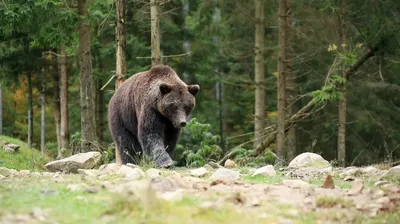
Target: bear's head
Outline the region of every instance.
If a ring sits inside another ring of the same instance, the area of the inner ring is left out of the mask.
[[[161,94],[161,99],[158,103],[158,109],[161,114],[165,117],[171,121],[175,128],[179,129],[185,126],[187,122],[189,116],[195,106],[195,96],[200,89],[199,85],[173,85],[165,83],[161,83],[159,86],[159,90]]]

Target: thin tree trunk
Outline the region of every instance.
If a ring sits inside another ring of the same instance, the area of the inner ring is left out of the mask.
[[[116,27],[115,31],[116,45],[116,89],[124,82],[127,71],[126,64],[126,50],[125,17],[125,0],[116,0]]]
[[[150,4],[151,10],[150,8],[151,14],[151,54],[152,66],[156,65],[161,64],[160,42],[160,23],[159,19],[160,15],[159,6],[159,0],[150,0]]]
[[[284,151],[285,145],[285,99],[286,87],[285,83],[287,66],[286,65],[287,61],[286,58],[287,26],[287,0],[279,0],[279,62],[278,67],[279,71],[278,80],[278,107],[277,130],[277,155],[281,158],[285,158],[285,149]]]
[[[288,57],[293,51],[292,42],[293,44],[293,36],[291,35],[292,27],[288,24],[291,24],[290,19],[291,21],[290,10],[290,1],[286,3],[288,8],[286,20],[287,24],[286,29],[286,39],[287,37],[286,48],[286,94],[285,96],[286,100],[286,114],[289,118],[296,112],[294,104],[297,93],[296,88],[295,79],[293,75],[293,70],[291,62],[290,64],[291,58]],[[294,159],[296,155],[297,142],[296,137],[296,128],[293,124],[289,130],[288,129],[286,140],[288,162]]]
[[[117,23],[115,31],[116,45],[116,81],[115,88],[118,89],[125,79],[127,71],[126,62],[126,49],[125,16],[125,0],[116,0],[116,23]],[[98,91],[98,106],[99,124],[100,126],[98,132],[98,136],[100,140],[103,136],[103,132],[102,121],[104,112],[102,111],[103,105],[104,98],[104,94]],[[117,147],[115,150],[116,163],[121,164],[121,159]],[[99,66],[102,66],[101,62],[99,57]],[[100,79],[98,84],[102,84]]]
[[[98,138],[100,143],[104,142],[105,121],[105,102],[104,91],[101,90],[101,89],[103,85],[103,81],[100,77],[97,81],[96,94],[96,114],[97,126],[96,124],[97,136]],[[103,62],[99,51],[97,50],[95,51],[96,55],[96,59],[98,59],[93,61],[97,63],[97,67],[100,73],[104,73],[104,71]],[[117,82],[116,85],[117,87]]]
[[[254,145],[255,147],[259,146],[263,139],[262,139],[264,132],[265,106],[265,99],[264,76],[264,0],[255,0],[255,25],[256,23],[255,32],[255,116],[254,120],[255,124],[255,138]]]
[[[46,61],[45,55],[46,54],[42,53],[42,64],[43,62],[42,69],[41,89],[41,153],[44,154],[45,152],[45,116],[46,98],[46,68],[45,68],[47,64]]]
[[[0,82],[0,135],[2,135],[3,131],[2,133],[3,129],[3,125],[2,110],[2,87]]]
[[[57,144],[58,148],[57,152],[57,158],[61,158],[61,146],[60,125],[61,114],[60,109],[60,78],[58,68],[57,57],[53,55],[53,60],[52,58],[53,63],[52,67],[53,87],[53,107],[54,113],[55,125],[57,137]]]
[[[63,44],[60,48],[60,55],[59,60],[61,75],[61,80],[60,101],[60,112],[61,110],[60,119],[61,119],[60,126],[61,145],[60,146],[61,149],[65,149],[68,147],[69,141],[69,134],[68,113],[68,79],[67,62],[67,58],[64,45]]]
[[[346,106],[347,98],[347,91],[346,82],[341,87],[341,91],[343,95],[342,99],[340,99],[339,104],[339,109],[338,140],[338,165],[342,167],[346,166],[346,146],[345,142],[346,136],[346,122],[347,104]],[[346,50],[342,47],[346,40],[346,28],[345,24],[346,4],[346,0],[340,0],[340,17],[339,40],[339,47],[342,51]],[[344,68],[344,64],[342,59],[342,62],[340,66],[341,73],[343,78],[347,81],[347,77],[342,71]]]
[[[30,71],[27,72],[27,76],[28,100],[28,140],[27,138],[29,148],[32,148],[33,129],[33,108],[32,89],[32,76]]]
[[[92,75],[92,58],[90,48],[90,31],[88,18],[88,0],[78,0],[78,13],[80,17],[79,22],[79,54],[80,76],[80,93],[81,115],[82,143],[82,151],[86,152],[91,150],[91,146],[96,140],[95,98],[95,86],[94,81]]]

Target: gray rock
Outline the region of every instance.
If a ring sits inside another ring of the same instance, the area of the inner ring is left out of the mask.
[[[123,165],[119,168],[119,169],[117,173],[124,176],[126,178],[134,180],[137,180],[145,176],[144,172],[139,168],[133,168]]]
[[[209,171],[214,170],[214,169],[211,165],[207,164],[203,166],[205,169]]]
[[[255,176],[276,176],[276,172],[273,166],[271,165],[267,165],[265,166],[255,170],[253,174],[252,173],[253,178]]]
[[[153,168],[151,168],[146,171],[146,175],[150,178],[153,178],[161,176],[161,171],[157,169]]]
[[[20,147],[20,146],[15,144],[9,143],[5,143],[7,144],[4,144],[2,148],[3,148],[4,151],[11,153],[18,152],[18,151]]]
[[[297,156],[290,162],[288,167],[291,168],[309,167],[316,168],[326,168],[331,167],[331,164],[326,160],[321,157],[323,156],[318,155],[318,154],[306,152],[307,153],[303,153]]]
[[[296,188],[303,190],[308,190],[312,188],[312,186],[308,183],[304,181],[300,180],[283,180],[282,183],[282,185],[287,186],[285,187]]]
[[[224,167],[230,169],[231,168],[235,168],[236,166],[236,164],[233,160],[227,159],[224,164]]]
[[[361,171],[365,174],[370,174],[368,175],[376,174],[379,170],[376,168],[372,166],[368,166],[368,167],[361,168]]]
[[[75,173],[80,169],[90,169],[96,166],[99,162],[101,158],[101,153],[99,152],[89,152],[85,153],[81,153],[62,159],[47,163],[45,166],[49,171],[54,172],[58,171],[63,172],[71,172]]]
[[[386,184],[390,184],[389,183],[388,181],[376,181],[374,184],[375,187],[381,186]]]
[[[215,162],[210,161],[209,163],[208,161],[208,165],[209,165],[213,168],[215,169],[222,168],[222,166]]]
[[[21,176],[29,176],[30,173],[32,173],[28,170],[20,170],[19,173]]]
[[[348,190],[348,195],[353,195],[360,194],[362,191],[364,187],[364,183],[363,182],[361,179],[357,179],[353,182],[352,187],[352,188]]]
[[[6,177],[0,174],[0,180],[3,179],[7,178]]]
[[[150,180],[150,184],[151,188],[158,192],[169,192],[177,190],[180,187],[169,178],[163,177],[156,177],[158,178],[153,178]]]
[[[206,173],[208,173],[206,168],[202,167],[201,168],[193,169],[189,171],[190,175],[194,177],[202,177],[206,175],[208,174]]]
[[[224,168],[219,168],[212,174],[210,178],[213,180],[220,180],[233,181],[238,180],[240,176],[240,172],[238,171],[231,170]]]
[[[116,172],[120,169],[121,165],[114,163],[110,163],[108,164],[104,164],[99,167],[99,169],[100,173],[104,175],[108,175],[118,173]]]
[[[7,177],[9,177],[13,175],[14,173],[12,170],[4,167],[0,167],[0,175]]]
[[[141,168],[139,166],[131,163],[128,163],[125,165],[131,168]]]
[[[381,179],[386,180],[396,181],[400,181],[400,165],[393,167],[389,169],[386,173],[381,176]]]

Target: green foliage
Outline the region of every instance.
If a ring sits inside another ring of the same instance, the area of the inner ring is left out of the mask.
[[[178,162],[179,165],[184,165],[192,167],[199,167],[205,165],[208,161],[215,160],[219,159],[223,153],[222,150],[218,144],[220,143],[220,135],[215,135],[210,132],[211,128],[211,124],[205,124],[198,122],[196,118],[192,118],[185,128],[183,133],[177,146],[175,155],[180,155]]]
[[[234,148],[233,151],[234,159],[239,166],[255,167],[259,167],[267,165],[273,165],[277,162],[277,157],[275,153],[268,151],[267,151],[262,155],[255,157],[251,156],[254,152],[254,150],[250,150],[243,148]]]

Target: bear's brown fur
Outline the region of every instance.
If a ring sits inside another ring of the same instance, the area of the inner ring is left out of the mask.
[[[195,96],[200,88],[198,85],[186,85],[169,66],[159,65],[147,71],[136,74],[125,81],[116,91],[110,101],[109,105],[108,118],[109,126],[114,142],[123,164],[130,163],[137,163],[137,159],[140,159],[142,155],[147,155],[154,161],[158,167],[169,167],[173,165],[173,161],[170,157],[174,150],[182,127],[185,126],[188,118],[195,105]]]

